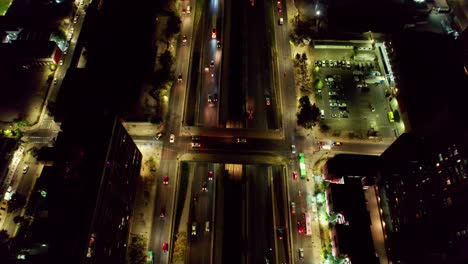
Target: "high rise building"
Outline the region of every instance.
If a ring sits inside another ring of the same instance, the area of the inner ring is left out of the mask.
[[[468,253],[464,249],[468,244],[468,214],[466,210],[468,203],[468,156],[465,147],[455,144],[436,144],[428,139],[421,139],[409,134],[403,134],[393,145],[382,154],[382,162],[383,166],[378,184],[388,240],[387,245],[389,254],[394,263],[466,263],[468,259]]]
[[[125,261],[126,248],[134,198],[136,182],[140,172],[142,155],[133,141],[117,118],[109,117],[99,118],[89,117],[61,123],[63,132],[57,138],[57,150],[59,154],[54,163],[55,176],[53,189],[51,193],[52,207],[50,211],[51,227],[54,234],[51,244],[51,253],[56,262],[61,261],[65,263],[121,263]]]

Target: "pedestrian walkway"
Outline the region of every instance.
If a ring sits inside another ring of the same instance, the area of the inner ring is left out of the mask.
[[[154,206],[156,194],[156,173],[159,169],[159,160],[161,149],[150,145],[137,145],[142,154],[142,164],[140,176],[138,181],[134,204],[132,221],[130,231],[129,242],[132,236],[137,235],[141,235],[145,237],[145,241],[149,243],[154,212]],[[150,157],[154,157],[156,172],[151,171],[148,161]]]

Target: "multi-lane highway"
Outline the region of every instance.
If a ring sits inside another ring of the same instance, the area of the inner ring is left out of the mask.
[[[319,144],[313,136],[300,136],[296,129],[297,93],[294,77],[288,27],[287,6],[284,1],[238,1],[226,3],[222,0],[210,0],[199,6],[193,1],[183,1],[178,5],[185,9],[191,5],[191,12],[181,14],[181,32],[177,36],[176,54],[174,67],[175,79],[169,96],[168,111],[164,126],[165,135],[159,140],[163,147],[160,159],[160,166],[156,173],[156,191],[148,250],[153,252],[154,263],[170,263],[174,252],[176,234],[181,230],[187,230],[186,260],[190,263],[295,263],[299,261],[298,248],[304,248],[305,262],[320,259],[317,249],[318,226],[316,221],[312,223],[313,238],[299,231],[298,221],[304,223],[304,212],[313,213],[307,197],[311,190],[305,179],[294,179],[293,172],[298,170],[297,153],[304,152],[319,156],[325,153],[350,153],[380,155],[389,145],[382,143],[346,142],[341,146],[320,152]],[[39,125],[27,133],[28,141],[51,140],[59,130],[44,111]],[[79,34],[83,15],[81,9],[69,50],[72,54]],[[72,58],[65,58],[63,67],[56,74],[58,88]],[[154,134],[132,136],[137,142],[155,142]],[[187,190],[180,191],[181,182],[187,183]],[[188,164],[188,171],[182,171],[181,164]],[[290,151],[293,144],[298,148],[296,154]],[[295,213],[291,211],[291,202],[295,202]],[[166,242],[168,251],[162,250]]]

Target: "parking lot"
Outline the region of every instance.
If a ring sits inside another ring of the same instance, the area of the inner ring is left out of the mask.
[[[394,138],[393,127],[394,123],[390,123],[387,115],[389,108],[387,96],[389,91],[375,54],[373,50],[366,50],[358,53],[352,50],[322,49],[312,50],[314,67],[314,85],[317,104],[321,110],[323,122],[328,125],[333,136],[365,139],[370,138]]]

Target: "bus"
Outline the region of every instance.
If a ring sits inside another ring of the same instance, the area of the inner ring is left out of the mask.
[[[306,177],[306,171],[305,158],[304,153],[300,153],[299,156],[299,161],[300,173],[300,177],[301,179],[305,179]]]
[[[394,121],[394,116],[393,112],[389,111],[388,114],[388,118],[390,123],[393,123]]]
[[[216,27],[217,23],[217,16],[215,13],[212,18],[212,30],[211,35],[212,39],[216,39],[217,37]]]

